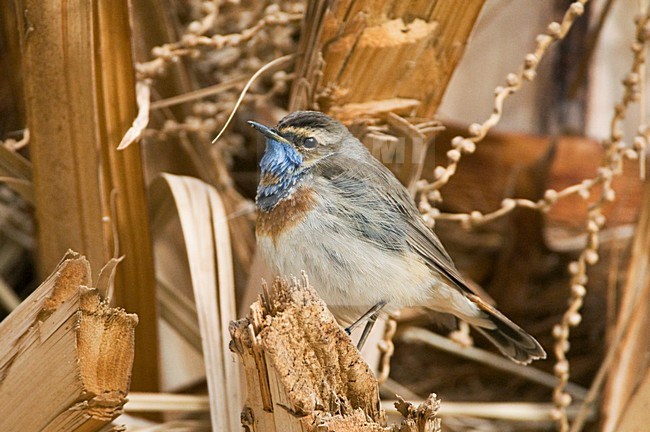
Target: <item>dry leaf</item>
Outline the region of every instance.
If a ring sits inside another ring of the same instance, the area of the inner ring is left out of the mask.
[[[172,197],[180,221],[186,249],[201,335],[210,400],[211,414],[213,430],[239,430],[240,395],[239,366],[231,357],[229,347],[230,337],[228,329],[229,322],[236,318],[235,305],[234,280],[230,239],[226,215],[220,196],[213,187],[196,178],[163,174],[162,179],[157,181],[152,188],[152,200],[157,207],[154,211],[154,216],[169,208],[163,197]]]
[[[142,134],[149,122],[150,100],[151,83],[148,81],[138,81],[136,84],[136,96],[138,108],[138,113],[132,125],[125,134],[117,148],[117,150],[122,150],[126,148],[136,141]]]

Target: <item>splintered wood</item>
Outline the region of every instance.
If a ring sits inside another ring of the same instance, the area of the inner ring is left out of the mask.
[[[249,317],[232,323],[230,329],[232,339],[231,348],[240,356],[245,370],[248,393],[241,419],[244,430],[264,432],[307,431],[374,431],[427,432],[439,430],[439,420],[435,418],[439,403],[433,395],[417,409],[406,403],[399,406],[406,418],[400,426],[386,424],[384,413],[381,409],[377,381],[346,333],[340,328],[322,300],[305,278],[301,281],[276,280],[270,292],[264,286],[264,294],[251,306]]]
[[[91,288],[90,265],[84,257],[69,252],[53,274],[9,316],[0,325],[0,431],[100,431],[121,413],[129,387],[134,351],[134,332],[138,317],[110,307],[99,295],[108,287]],[[110,279],[100,275],[98,285],[105,283]]]
[[[448,82],[463,53],[469,36],[485,0],[474,0],[463,2],[462,6],[455,0],[377,2],[372,0],[342,0],[334,2],[314,1],[309,4],[299,50],[298,77],[292,91],[291,110],[318,105],[319,109],[345,121],[353,121],[358,114],[374,116],[382,113],[393,112],[401,115],[413,112],[420,117],[430,117],[435,114]]]

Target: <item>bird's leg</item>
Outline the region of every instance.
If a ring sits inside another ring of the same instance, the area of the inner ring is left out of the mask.
[[[364,328],[361,336],[357,345],[357,350],[361,351],[372,329],[373,328],[378,316],[378,312],[374,312],[376,313],[374,314],[369,317],[367,322]]]
[[[360,339],[357,346],[360,351],[367,339],[377,319],[380,310],[386,305],[386,301],[380,301],[371,308],[365,313],[356,321],[347,328],[345,330],[349,336],[353,330],[365,321],[366,323]]]
[[[346,333],[349,335],[361,324],[370,318],[374,314],[382,309],[386,305],[386,301],[380,301],[372,307],[359,318],[355,322],[345,329]]]

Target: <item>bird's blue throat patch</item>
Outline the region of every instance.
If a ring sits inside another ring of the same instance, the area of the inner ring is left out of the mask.
[[[265,152],[260,162],[261,174],[260,182],[257,190],[256,203],[259,208],[264,211],[271,210],[279,201],[288,196],[293,192],[297,183],[304,174],[304,171],[299,169],[303,161],[302,156],[296,149],[289,145],[272,139],[267,139]]]

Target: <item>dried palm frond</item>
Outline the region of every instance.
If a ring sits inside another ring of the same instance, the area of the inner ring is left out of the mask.
[[[237,430],[240,398],[239,365],[230,357],[228,324],[235,318],[235,300],[231,245],[226,215],[221,198],[214,188],[196,178],[164,174],[152,188],[153,215],[160,218],[177,216],[181,227],[199,324],[207,379],[213,430]]]

